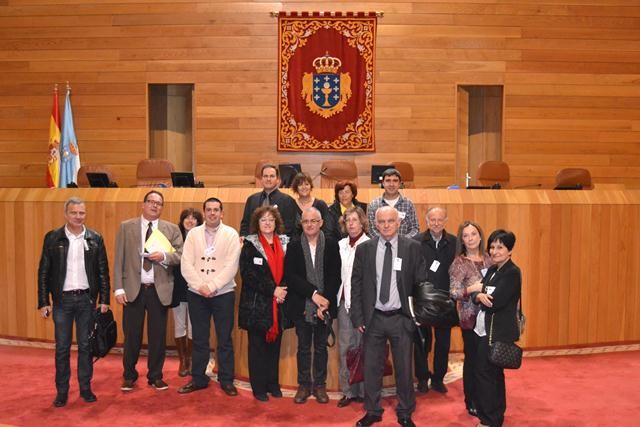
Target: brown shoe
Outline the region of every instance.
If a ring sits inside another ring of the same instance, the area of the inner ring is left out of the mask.
[[[234,383],[221,383],[220,386],[226,395],[231,396],[237,396],[238,392],[236,388],[233,384]]]
[[[206,386],[194,386],[193,382],[191,381],[186,384],[178,389],[177,392],[180,394],[186,394],[199,390],[206,388],[208,387]]]
[[[294,397],[294,403],[299,404],[305,403],[308,398],[311,394],[309,388],[308,388],[304,386],[299,386],[297,391]]]
[[[327,395],[326,388],[324,387],[318,387],[318,388],[314,390],[313,394],[316,399],[317,403],[325,404],[329,402],[329,396]]]

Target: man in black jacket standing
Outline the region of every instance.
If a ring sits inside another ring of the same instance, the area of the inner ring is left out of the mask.
[[[456,246],[456,236],[446,233],[445,226],[448,218],[446,209],[438,205],[427,210],[426,218],[428,229],[414,237],[421,245],[422,253],[425,259],[427,270],[427,281],[431,282],[435,288],[444,290],[448,293],[450,289],[449,268],[455,258]],[[428,391],[428,381],[431,376],[431,389],[441,393],[447,393],[447,387],[442,383],[448,367],[448,356],[450,347],[451,327],[434,327],[432,332],[432,327],[428,325],[420,327],[426,343],[416,342],[414,349],[414,355],[415,373],[418,380],[417,390],[424,393]],[[435,334],[433,373],[431,374],[428,369],[428,356],[431,346],[431,340]]]
[[[57,407],[65,406],[68,397],[70,374],[70,350],[72,338],[73,322],[76,321],[76,336],[78,347],[78,380],[81,396],[85,402],[95,402],[97,399],[90,386],[93,372],[92,353],[88,339],[94,316],[95,305],[98,297],[102,313],[108,311],[110,284],[107,255],[102,236],[95,231],[85,227],[86,210],[83,200],[77,197],[72,197],[64,203],[64,214],[66,225],[47,233],[45,237],[38,272],[38,308],[43,318],[47,319],[52,313],[55,329],[55,340],[56,344],[55,357],[56,374],[55,378],[57,394],[53,404]],[[50,305],[49,294],[51,294],[54,306]]]
[[[263,188],[262,192],[255,193],[248,197],[246,201],[242,220],[239,233],[241,237],[247,236],[250,232],[249,227],[252,214],[258,207],[265,206],[274,206],[278,209],[284,224],[285,232],[287,236],[292,237],[296,227],[296,222],[297,206],[295,200],[290,196],[279,191],[278,186],[280,182],[279,173],[277,166],[271,164],[267,164],[262,167],[261,176],[261,181]]]

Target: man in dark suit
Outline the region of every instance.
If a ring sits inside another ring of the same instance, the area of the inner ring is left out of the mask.
[[[122,222],[116,238],[116,250],[114,266],[114,292],[117,302],[124,305],[123,312],[124,352],[123,356],[124,378],[121,391],[131,391],[138,377],[136,366],[142,342],[145,314],[147,314],[148,344],[148,384],[159,390],[166,390],[168,386],[163,380],[162,371],[165,357],[166,341],[167,311],[172,299],[173,283],[172,266],[179,265],[183,244],[182,235],[177,225],[159,219],[164,203],[163,195],[153,189],[145,195],[142,207],[142,216]],[[162,245],[163,236],[171,247]]]
[[[375,213],[375,223],[380,236],[359,245],[356,250],[351,283],[351,310],[350,315],[353,325],[364,334],[364,406],[367,414],[357,422],[356,426],[369,426],[382,420],[383,411],[380,402],[386,341],[390,342],[393,358],[395,378],[398,400],[396,411],[399,424],[403,426],[414,426],[411,416],[415,409],[415,396],[411,368],[412,348],[415,326],[409,305],[409,298],[413,293],[414,286],[426,279],[426,271],[424,259],[420,252],[420,245],[414,240],[398,235],[400,220],[397,209],[389,206],[382,206]]]
[[[427,280],[433,284],[435,288],[450,292],[450,287],[449,269],[456,255],[456,236],[446,232],[445,227],[448,218],[446,208],[438,206],[428,208],[426,215],[428,230],[413,237],[420,243],[427,270]],[[418,380],[417,390],[424,393],[428,392],[428,381],[431,376],[431,388],[440,393],[447,393],[447,388],[444,384],[443,380],[448,368],[448,356],[450,348],[451,327],[432,327],[427,325],[420,327],[424,340],[424,344],[421,339],[417,340],[414,350],[415,368],[415,373]],[[428,371],[428,354],[431,348],[432,337],[435,337],[433,370],[433,375]]]
[[[303,210],[301,221],[303,232],[299,239],[292,242],[287,246],[284,269],[284,280],[288,288],[285,303],[285,311],[288,318],[294,322],[298,341],[297,355],[298,387],[294,402],[300,404],[305,402],[312,393],[319,403],[328,403],[329,399],[326,390],[327,367],[328,359],[327,341],[330,329],[330,321],[337,316],[337,294],[341,281],[341,260],[337,242],[329,237],[325,237],[321,229],[323,222],[320,211],[313,207]],[[313,345],[313,358],[311,350]]]
[[[57,407],[65,406],[67,402],[71,369],[70,364],[70,352],[73,324],[75,320],[78,349],[78,380],[81,396],[85,402],[94,402],[98,399],[91,390],[91,381],[93,372],[92,353],[89,343],[89,332],[94,320],[95,301],[99,298],[101,312],[108,311],[110,281],[106,251],[102,236],[95,231],[84,226],[86,211],[84,202],[79,197],[72,197],[64,203],[65,226],[48,232],[45,237],[38,272],[38,307],[42,317],[46,319],[52,313],[55,331],[55,362],[56,374],[55,378],[57,394],[53,404]],[[50,293],[53,300],[53,310],[48,298]]]
[[[248,197],[245,206],[239,234],[243,237],[249,234],[249,229],[251,216],[258,207],[270,205],[278,208],[285,227],[285,234],[292,238],[295,231],[296,225],[296,216],[297,210],[295,200],[290,196],[279,191],[278,187],[280,182],[278,166],[267,164],[262,167],[261,175],[261,179],[263,190]]]

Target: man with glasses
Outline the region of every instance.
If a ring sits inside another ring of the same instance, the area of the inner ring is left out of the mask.
[[[272,206],[277,207],[283,221],[286,235],[290,237],[294,236],[296,225],[296,202],[292,197],[279,191],[278,187],[280,182],[278,167],[272,164],[267,164],[262,167],[261,176],[261,181],[263,190],[248,197],[246,201],[240,229],[240,236],[244,237],[249,234],[249,229],[251,217],[256,208],[263,206]]]
[[[369,426],[382,420],[381,395],[386,342],[390,343],[393,359],[395,379],[398,401],[396,412],[398,422],[401,426],[414,427],[415,425],[411,417],[415,410],[416,402],[411,369],[411,354],[415,325],[411,315],[408,298],[412,296],[415,285],[425,280],[426,275],[424,259],[421,254],[419,244],[414,240],[401,236],[398,232],[401,221],[395,207],[383,206],[377,210],[375,218],[379,236],[371,239],[357,246],[354,261],[351,282],[351,308],[350,315],[352,323],[363,334],[364,350],[364,407],[366,414],[356,423],[356,427]]]
[[[455,257],[456,251],[456,237],[446,232],[445,227],[448,218],[446,208],[438,206],[428,208],[426,215],[427,230],[413,238],[420,243],[423,256],[425,260],[427,269],[427,280],[433,284],[435,288],[450,292],[450,282],[449,269]],[[414,351],[415,374],[418,381],[417,390],[425,394],[428,390],[428,381],[431,377],[431,388],[440,393],[447,393],[447,388],[444,384],[443,380],[448,368],[448,356],[450,347],[451,327],[433,327],[427,325],[419,327],[425,340],[417,339]],[[431,348],[432,337],[435,337],[434,351],[433,374],[428,371],[428,354]]]
[[[397,169],[389,168],[382,173],[382,183],[384,190],[383,195],[371,201],[367,209],[367,213],[369,221],[369,229],[372,237],[377,237],[379,233],[376,227],[375,214],[378,208],[385,206],[394,207],[397,211],[400,219],[399,234],[405,237],[413,237],[419,233],[419,226],[416,215],[416,210],[412,201],[401,195],[399,191],[401,187],[402,181],[401,174]]]
[[[38,272],[38,306],[41,315],[45,320],[52,314],[55,334],[55,379],[57,394],[53,403],[55,407],[62,407],[67,403],[71,371],[70,358],[73,324],[75,320],[78,350],[77,359],[77,373],[80,395],[85,402],[94,402],[98,399],[91,389],[91,381],[93,373],[92,353],[89,343],[89,333],[94,317],[95,304],[99,300],[101,313],[108,311],[110,281],[106,250],[102,236],[94,230],[85,227],[86,209],[83,200],[77,197],[70,197],[64,205],[65,226],[58,228],[47,233],[45,237]],[[48,297],[50,293],[53,301],[53,308]]]
[[[299,404],[305,403],[312,393],[318,403],[328,403],[329,399],[326,390],[327,367],[328,357],[327,342],[331,328],[331,320],[337,316],[336,298],[341,281],[341,261],[338,244],[334,239],[325,236],[321,229],[323,222],[320,211],[313,207],[304,210],[301,218],[302,232],[300,239],[289,243],[285,256],[284,281],[288,287],[285,303],[285,311],[288,318],[294,322],[298,340],[297,357],[297,378],[299,386],[293,402]],[[313,358],[311,350],[313,345]]]
[[[117,302],[124,305],[123,312],[124,349],[123,357],[124,379],[121,387],[121,391],[132,391],[138,376],[136,367],[142,342],[145,314],[147,315],[148,357],[148,369],[147,378],[148,384],[158,390],[165,390],[169,387],[163,380],[162,371],[165,357],[166,343],[167,311],[172,299],[173,283],[172,267],[179,264],[183,243],[181,232],[175,224],[159,219],[162,212],[164,202],[163,195],[157,191],[153,190],[147,193],[143,200],[141,217],[132,218],[121,223],[116,239],[116,251],[114,265],[114,294]]]
[[[190,230],[185,241],[181,265],[181,271],[188,284],[189,291],[187,295],[192,327],[193,344],[192,359],[192,380],[177,391],[182,395],[206,388],[210,380],[205,372],[210,356],[209,340],[211,319],[213,318],[217,339],[218,379],[222,390],[230,397],[238,394],[234,383],[234,354],[231,334],[234,324],[235,290],[236,284],[234,279],[239,267],[240,248],[240,239],[235,229],[223,223],[223,206],[219,199],[211,196],[203,204],[205,223]]]

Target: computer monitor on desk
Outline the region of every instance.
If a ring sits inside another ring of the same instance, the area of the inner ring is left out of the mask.
[[[196,185],[193,172],[171,172],[172,187],[184,187],[191,188],[196,187]]]
[[[278,170],[281,182],[280,187],[283,188],[290,188],[292,182],[295,175],[301,172],[301,164],[297,163],[291,163],[287,164],[278,164]]]
[[[470,185],[465,188],[468,189],[500,189],[503,187],[498,183],[496,183],[490,186],[476,185]]]
[[[116,183],[109,180],[107,173],[99,172],[87,172],[86,174],[90,187],[94,188],[98,188],[117,187]]]
[[[381,186],[382,182],[382,176],[384,172],[388,169],[390,169],[394,167],[390,165],[372,165],[371,168],[371,184],[376,184]]]

